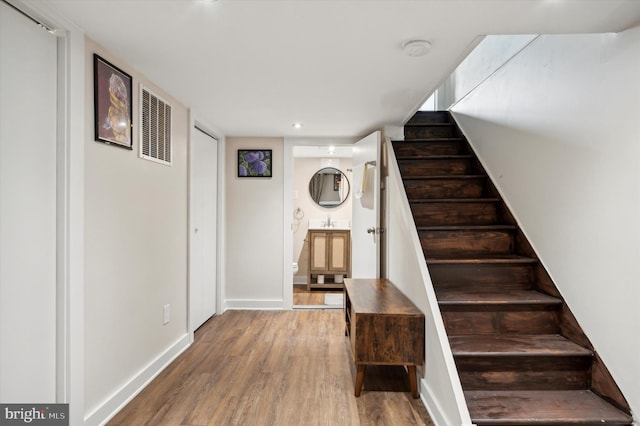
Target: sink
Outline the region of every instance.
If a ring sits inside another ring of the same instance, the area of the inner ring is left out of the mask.
[[[329,230],[333,229],[338,230],[350,230],[350,221],[345,219],[341,220],[331,220],[330,226],[327,226],[327,219],[309,219],[309,225],[308,230]]]

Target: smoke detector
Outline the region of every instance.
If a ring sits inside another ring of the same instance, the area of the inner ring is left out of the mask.
[[[407,56],[416,57],[423,56],[430,52],[431,44],[428,40],[416,39],[414,40],[410,40],[403,43],[402,47],[404,52]]]

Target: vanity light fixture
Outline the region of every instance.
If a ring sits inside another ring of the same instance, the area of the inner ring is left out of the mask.
[[[404,52],[407,56],[416,57],[423,56],[430,52],[431,47],[431,43],[429,41],[421,39],[415,39],[404,42],[402,46]]]
[[[302,123],[297,122],[292,125],[292,127],[295,129],[301,129],[303,127]]]

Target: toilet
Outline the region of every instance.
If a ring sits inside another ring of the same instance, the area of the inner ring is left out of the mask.
[[[292,275],[295,275],[298,271],[299,267],[298,269],[298,264],[297,262],[293,262],[292,265]]]

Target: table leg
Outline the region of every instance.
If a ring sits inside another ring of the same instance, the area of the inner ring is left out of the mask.
[[[417,384],[416,367],[417,366],[407,366],[408,368],[408,372],[410,387],[413,398],[419,398],[419,393]]]
[[[363,383],[366,366],[365,364],[357,364],[357,370],[355,386],[355,391],[354,393],[356,397],[359,397],[361,392],[362,385]]]

